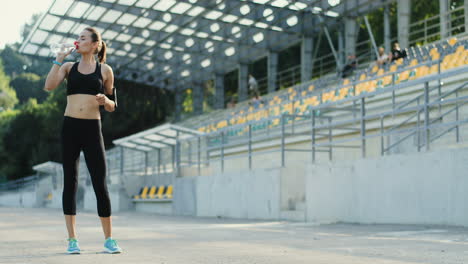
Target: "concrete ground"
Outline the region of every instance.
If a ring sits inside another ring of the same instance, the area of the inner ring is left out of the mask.
[[[359,225],[347,224],[317,225],[306,223],[281,222],[162,216],[132,212],[118,213],[114,216],[114,236],[124,250],[124,254],[114,255],[105,254],[102,250],[103,238],[98,217],[93,213],[79,213],[77,217],[77,228],[82,251],[82,255],[68,255],[64,253],[66,248],[66,233],[61,210],[52,209],[0,208],[0,263],[69,264],[76,263],[89,264],[93,263],[132,264],[144,263],[169,264],[235,264],[239,263],[274,264],[278,263],[349,264],[403,264],[416,263],[457,264],[468,263],[468,229],[455,227],[392,225]]]

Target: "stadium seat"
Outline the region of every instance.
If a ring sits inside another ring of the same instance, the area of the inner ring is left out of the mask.
[[[147,193],[149,188],[147,186],[143,186],[145,187],[141,188],[139,194],[134,196],[133,198],[136,199],[143,199],[144,196],[146,199],[146,195]]]
[[[173,186],[171,185],[169,185],[166,190],[166,192],[163,197],[164,198],[168,199],[172,199],[173,197]]]
[[[153,198],[153,197],[156,192],[157,187],[156,186],[152,186],[149,191],[148,196],[147,194],[146,198]]]
[[[46,196],[45,199],[46,202],[48,202],[52,201],[53,196],[52,193],[49,192]]]
[[[166,189],[164,185],[160,185],[158,188],[158,190],[156,194],[152,198],[162,199],[164,194],[165,189]]]

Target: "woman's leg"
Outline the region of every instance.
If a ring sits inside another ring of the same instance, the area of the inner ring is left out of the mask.
[[[80,148],[79,141],[74,135],[76,131],[75,127],[73,123],[74,120],[65,117],[62,130],[62,159],[64,178],[62,200],[63,212],[64,212],[67,230],[70,238],[76,238],[75,227],[76,203],[76,194],[78,183],[77,176],[78,178],[78,171]]]
[[[76,215],[65,215],[65,220],[68,233],[69,238],[76,238],[76,231],[75,233],[76,227]]]
[[[108,191],[107,189],[106,176],[107,169],[106,168],[105,151],[100,122],[97,120],[92,120],[96,122],[90,122],[89,130],[87,131],[85,141],[83,146],[83,150],[86,162],[91,178],[97,201],[97,206],[98,214],[100,217],[104,234],[106,239],[112,236],[111,217],[111,206]]]

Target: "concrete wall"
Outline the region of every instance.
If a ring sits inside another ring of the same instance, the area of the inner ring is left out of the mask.
[[[307,163],[301,162],[295,162],[289,164],[291,165],[284,168],[280,168],[281,182],[280,184],[281,188],[281,201],[280,210],[295,210],[297,204],[305,201],[305,176],[306,174],[305,167]]]
[[[197,206],[196,201],[196,177],[176,177],[173,186],[173,193],[174,193],[172,205],[173,207],[173,213],[176,215],[192,215],[192,216],[196,215]],[[199,177],[205,177],[204,175]]]
[[[11,207],[22,207],[31,208],[36,207],[36,192],[33,190],[20,190],[18,191],[12,191],[4,192],[0,193],[0,206]]]
[[[121,186],[117,185],[109,185],[108,188],[110,200],[111,204],[112,212],[125,211],[125,210],[134,209],[130,198],[127,194],[125,189]],[[84,194],[83,209],[87,211],[94,212],[97,214],[97,203],[95,194],[92,186],[88,186],[84,188]]]
[[[279,215],[280,179],[280,169],[256,169],[258,170],[221,173],[210,176],[196,177],[196,209],[197,216],[212,217],[220,216],[223,217],[252,219],[278,219]],[[175,192],[174,196],[178,195]]]
[[[310,165],[306,179],[307,221],[334,222],[340,221],[364,223],[432,224],[468,226],[468,179],[467,175],[468,167],[468,148],[442,150],[431,152],[389,156],[381,158],[360,160],[352,162],[326,163]]]

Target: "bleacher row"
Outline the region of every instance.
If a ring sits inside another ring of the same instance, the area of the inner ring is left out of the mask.
[[[172,185],[164,186],[166,185],[163,185],[159,186],[145,186],[141,188],[138,194],[133,196],[133,200],[135,201],[152,200],[169,200],[173,198],[173,187]]]
[[[323,103],[339,101],[350,96],[356,96],[362,93],[371,92],[391,85],[416,79],[441,72],[468,64],[468,39],[460,40],[456,38],[451,38],[440,42],[423,46],[411,47],[407,50],[408,56],[404,59],[400,59],[382,66],[374,65],[354,74],[354,79],[344,79],[338,86],[327,87],[328,82],[320,79],[290,88],[285,92],[280,92],[265,101],[257,107],[249,106],[240,107],[220,120],[213,120],[198,127],[198,130],[209,134],[230,126],[256,121],[266,120],[263,122],[257,122],[251,129],[256,130],[279,126],[281,114],[289,114],[310,115],[313,107]],[[226,136],[237,136],[245,133],[249,130],[245,127],[236,130],[229,130]]]

